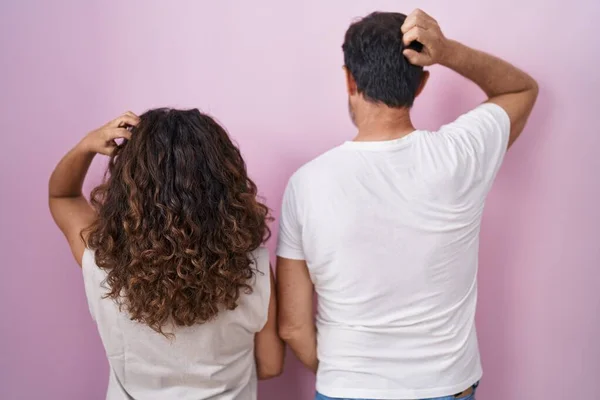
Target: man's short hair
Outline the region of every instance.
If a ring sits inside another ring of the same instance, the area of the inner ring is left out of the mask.
[[[374,12],[351,25],[347,30],[343,46],[344,58],[345,65],[356,81],[358,92],[362,94],[367,101],[380,102],[390,107],[412,107],[423,73],[423,68],[412,64],[403,56],[402,52],[405,47],[402,42],[402,35],[401,28],[407,16],[401,13],[379,12]]]

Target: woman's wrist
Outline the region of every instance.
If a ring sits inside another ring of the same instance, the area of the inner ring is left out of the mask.
[[[79,153],[87,154],[92,156],[98,153],[94,150],[93,142],[91,139],[89,134],[88,134],[75,146],[74,150],[78,152]]]

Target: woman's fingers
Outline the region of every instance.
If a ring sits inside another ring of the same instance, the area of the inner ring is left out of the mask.
[[[109,126],[114,127],[135,126],[139,123],[140,119],[137,115],[130,111],[129,111],[115,119],[109,123]]]
[[[110,156],[118,146],[119,143],[116,141],[125,139],[127,140],[131,139],[131,133],[128,129],[124,128],[108,128],[104,130],[103,139],[103,145],[98,146],[95,152],[105,155]]]
[[[131,133],[128,129],[120,127],[119,128],[115,128],[108,130],[108,136],[107,141],[109,140],[122,139],[127,139],[127,140],[131,139]]]

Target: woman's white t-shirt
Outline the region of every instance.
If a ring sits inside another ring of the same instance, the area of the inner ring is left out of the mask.
[[[268,250],[260,248],[251,254],[257,270],[252,286],[254,291],[250,294],[241,293],[238,307],[231,311],[221,311],[213,321],[189,327],[168,328],[176,335],[170,339],[154,331],[147,326],[131,320],[127,314],[120,311],[114,300],[102,298],[107,291],[103,283],[107,273],[96,266],[93,251],[85,250],[82,265],[86,294],[91,314],[96,322],[110,365],[110,373],[107,400],[143,399],[183,399],[256,400],[257,380],[254,353],[254,335],[263,328],[267,320],[270,295],[270,274]]]
[[[277,254],[284,258],[305,260],[318,296],[318,357],[317,390],[327,396],[345,398],[406,399],[438,397],[461,392],[478,381],[482,374],[474,321],[476,305],[479,234],[484,202],[507,149],[510,127],[509,116],[496,104],[484,104],[436,132],[416,131],[398,140],[375,142],[347,142],[303,166],[290,180],[284,196]]]

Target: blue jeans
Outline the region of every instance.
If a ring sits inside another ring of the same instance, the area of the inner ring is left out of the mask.
[[[421,399],[424,400],[475,400],[475,394],[478,383],[473,386],[473,393],[469,395],[461,397],[456,397],[452,395],[450,396],[441,397],[430,399]],[[328,397],[317,392],[315,400],[375,400],[373,399],[346,399],[334,398]]]

